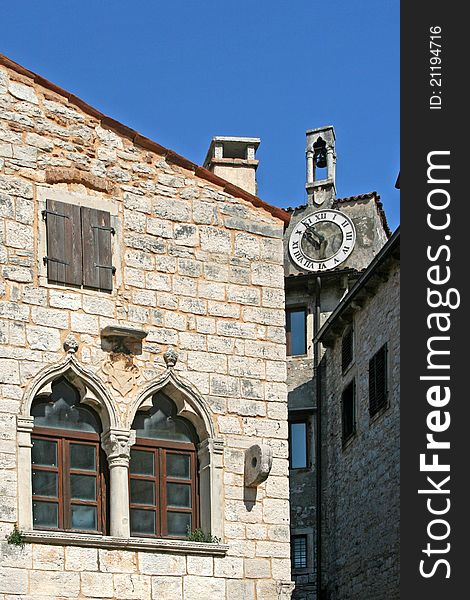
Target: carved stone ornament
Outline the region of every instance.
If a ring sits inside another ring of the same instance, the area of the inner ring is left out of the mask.
[[[65,351],[70,354],[75,354],[77,351],[79,347],[79,343],[73,334],[68,334],[64,341],[63,346]]]
[[[102,447],[106,454],[108,459],[109,466],[127,466],[129,461],[131,447],[135,442],[135,431],[112,429],[102,435]]]
[[[167,368],[171,368],[175,366],[178,359],[178,354],[174,349],[173,347],[169,347],[167,351],[163,355]]]
[[[139,371],[136,365],[134,364],[132,356],[127,354],[115,353],[111,353],[108,360],[101,367],[102,372],[106,375],[106,382],[122,396],[126,396],[135,386],[139,375]]]
[[[272,466],[273,454],[272,448],[270,446],[263,444],[255,444],[247,449],[245,452],[245,467],[244,471],[246,487],[256,487],[266,480],[270,472]]]

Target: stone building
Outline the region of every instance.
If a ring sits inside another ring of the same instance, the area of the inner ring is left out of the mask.
[[[317,416],[319,408],[317,398],[330,383],[331,374],[324,371],[323,347],[313,340],[321,327],[386,243],[390,233],[379,196],[374,192],[346,198],[337,198],[335,181],[336,165],[335,135],[332,126],[307,131],[306,157],[307,161],[307,204],[290,210],[291,220],[284,239],[288,375],[287,379],[289,416],[291,533],[292,572],[296,586],[293,597],[299,600],[312,600],[317,598],[317,571],[322,550],[322,528],[318,526],[323,493],[329,493],[319,482],[318,461],[322,462],[322,474],[328,467],[325,459],[330,451],[330,433],[320,431]]]
[[[400,417],[399,406],[400,364],[399,313],[400,309],[399,276],[400,237],[397,231],[339,304],[318,333],[318,339],[326,348],[325,393],[322,401],[325,427],[325,467],[323,471],[323,559],[322,580],[326,598],[333,600],[399,600],[399,553]]]
[[[1,600],[113,599],[117,600],[286,599],[291,597],[288,485],[288,441],[285,339],[283,231],[291,216],[283,210],[269,206],[255,196],[256,139],[214,140],[206,170],[97,111],[70,93],[2,56],[0,62],[0,522],[2,541]],[[344,201],[340,209],[380,220],[376,197]],[[237,169],[237,186],[219,177],[216,169]]]

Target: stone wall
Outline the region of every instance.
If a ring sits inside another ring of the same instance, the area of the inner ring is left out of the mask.
[[[395,263],[386,282],[380,284],[377,290],[354,315],[355,360],[343,376],[341,365],[341,334],[337,337],[332,348],[327,350],[327,367],[325,431],[326,464],[323,473],[325,519],[323,580],[329,600],[376,600],[380,598],[390,600],[399,599],[399,347],[399,266]],[[388,407],[373,418],[369,418],[368,391],[368,374],[369,360],[385,342],[388,346]],[[354,377],[356,382],[356,435],[342,448],[341,393]]]
[[[163,354],[171,345],[179,354],[175,369],[179,377],[205,399],[218,441],[222,441],[222,483],[218,491],[222,522],[220,526],[227,549],[226,556],[181,552],[139,551],[29,543],[22,549],[3,544],[3,558],[0,573],[0,598],[29,600],[85,598],[192,600],[200,597],[267,600],[290,597],[286,360],[285,355],[282,220],[154,152],[145,149],[100,122],[100,118],[50,88],[43,87],[22,73],[0,67],[0,469],[0,529],[2,537],[10,533],[18,517],[16,417],[24,411],[25,389],[48,368],[65,360],[64,341],[71,333],[78,344],[75,360],[107,388],[123,428],[138,392],[166,371]],[[110,210],[116,231],[112,258],[116,271],[112,293],[50,285],[43,266],[45,228],[41,212],[48,197]],[[134,378],[129,389],[123,390],[105,375],[109,356],[99,334],[104,327],[115,324],[148,330],[140,353],[133,357]],[[273,465],[268,479],[253,492],[243,486],[244,450],[258,441],[272,446]]]

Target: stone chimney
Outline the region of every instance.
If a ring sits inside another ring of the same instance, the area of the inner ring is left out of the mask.
[[[256,196],[257,192],[256,172],[259,162],[255,157],[257,149],[260,143],[260,138],[237,137],[218,136],[213,137],[204,163],[204,167],[222,178]]]
[[[331,206],[336,197],[335,179],[336,163],[335,138],[334,128],[331,126],[307,130],[306,157],[307,166],[306,187],[309,205],[320,206],[327,208]]]

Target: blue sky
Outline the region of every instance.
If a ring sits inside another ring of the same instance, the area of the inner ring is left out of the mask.
[[[305,130],[329,124],[335,126],[337,141],[337,190],[340,197],[377,190],[382,198],[392,230],[399,224],[399,192],[393,188],[399,169],[399,0],[239,0],[235,1],[207,0],[83,0],[79,2],[26,0],[3,3],[0,52],[70,91],[107,114],[201,165],[213,135],[260,136],[258,180],[260,198],[278,206],[293,206],[305,202]]]

